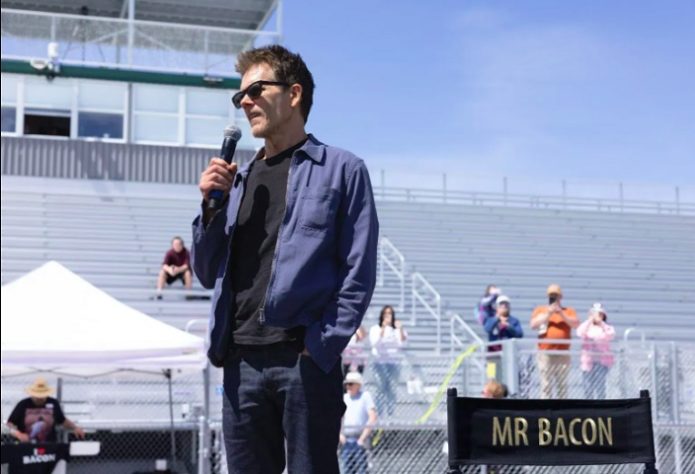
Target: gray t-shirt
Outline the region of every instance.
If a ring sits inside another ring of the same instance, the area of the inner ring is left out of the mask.
[[[344,402],[347,407],[344,415],[343,424],[343,434],[347,437],[359,437],[367,424],[369,419],[369,410],[375,409],[375,404],[369,392],[361,391],[353,398],[349,393],[344,393]]]

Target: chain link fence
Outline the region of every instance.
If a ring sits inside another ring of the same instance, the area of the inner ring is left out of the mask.
[[[75,422],[86,431],[86,440],[101,442],[101,451],[97,457],[73,457],[69,464],[69,473],[116,473],[153,471],[157,460],[166,460],[168,466],[178,473],[198,473],[200,439],[199,418],[204,413],[205,393],[202,372],[171,373],[151,372],[116,371],[108,374],[83,376],[45,372],[2,377],[1,391],[3,421],[9,417],[16,403],[27,396],[25,389],[38,377],[44,377],[56,392],[54,396],[59,399],[66,417]],[[72,441],[76,439],[73,434],[58,430],[59,440]],[[12,438],[5,433],[3,443],[12,442]]]
[[[177,473],[226,473],[226,467],[221,429],[222,371],[214,369],[206,373],[175,373],[171,378],[171,403],[169,395],[169,379],[162,373],[118,372],[89,377],[49,373],[36,373],[2,378],[2,413],[5,420],[17,401],[25,397],[24,389],[40,374],[58,391],[67,416],[87,430],[87,439],[102,441],[102,452],[95,458],[74,458],[69,465],[70,472],[106,472],[120,473],[153,470],[156,459],[165,459]],[[378,361],[368,356],[365,361],[363,389],[371,394],[380,410],[365,452],[369,473],[413,472],[418,473],[446,472],[447,467],[446,422],[446,387],[456,387],[460,395],[479,397],[487,377],[497,378],[508,386],[512,397],[539,398],[543,395],[541,366],[537,342],[529,339],[502,343],[502,350],[491,354],[473,346],[455,355],[407,355],[395,371],[378,369]],[[567,367],[554,367],[545,373],[556,386],[557,370],[566,371],[566,397],[584,399],[590,389],[592,398],[598,398],[597,385],[605,387],[605,398],[637,398],[640,389],[649,389],[653,400],[655,443],[660,473],[695,473],[695,346],[633,341],[629,343],[614,343],[613,364],[603,378],[587,378],[580,346],[574,343],[563,355]],[[639,465],[617,466],[539,467],[518,466],[492,467],[469,466],[461,472],[535,473],[641,473]],[[205,423],[205,406],[209,408],[209,423]],[[343,462],[342,472],[353,472]]]

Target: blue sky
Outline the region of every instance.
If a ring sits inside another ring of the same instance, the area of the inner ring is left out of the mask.
[[[318,83],[308,128],[324,141],[350,149],[366,159],[372,171],[384,168],[393,186],[397,176],[438,176],[445,171],[457,182],[473,177],[496,179],[509,175],[511,182],[556,183],[563,178],[575,183],[611,183],[619,181],[685,186],[695,183],[695,27],[695,1],[522,1],[344,1],[286,0],[284,4],[284,44],[303,55]]]

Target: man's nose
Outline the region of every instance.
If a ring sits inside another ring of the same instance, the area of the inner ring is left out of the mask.
[[[248,94],[244,94],[242,98],[241,103],[242,107],[245,109],[252,107],[255,103],[249,96]]]

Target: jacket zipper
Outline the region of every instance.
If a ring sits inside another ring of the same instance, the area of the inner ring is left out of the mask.
[[[264,325],[266,320],[265,315],[265,305],[268,300],[268,296],[275,278],[275,269],[279,251],[279,245],[287,216],[287,212],[291,177],[293,168],[296,166],[295,158],[294,155],[291,159],[290,167],[288,171],[288,175],[286,189],[285,209],[283,213],[283,218],[280,225],[274,251],[273,259],[271,263],[271,271],[269,283],[265,295],[263,303],[259,311],[259,324]]]

